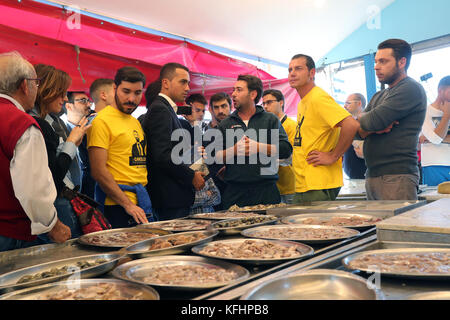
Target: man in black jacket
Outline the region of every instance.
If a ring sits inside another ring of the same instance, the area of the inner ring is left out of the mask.
[[[281,201],[280,194],[276,185],[278,178],[278,165],[277,160],[289,158],[292,152],[292,147],[288,140],[287,135],[279,120],[274,114],[266,112],[261,106],[257,105],[263,92],[263,86],[260,79],[250,75],[239,75],[232,94],[233,103],[236,109],[229,117],[220,122],[218,127],[222,134],[224,143],[223,150],[216,153],[216,161],[225,161],[225,180],[227,184],[222,201],[223,208],[228,208],[235,204],[240,207],[261,204],[275,204]]]
[[[162,67],[160,72],[161,90],[158,96],[149,107],[147,114],[143,123],[143,128],[147,138],[147,148],[148,152],[147,161],[149,180],[148,188],[154,210],[160,220],[167,220],[187,216],[194,201],[195,190],[201,190],[205,184],[202,173],[189,168],[189,164],[181,163],[177,153],[172,151],[181,141],[172,141],[172,135],[175,130],[182,128],[176,113],[177,107],[176,103],[183,103],[188,93],[190,80],[188,68],[178,63],[168,63]],[[182,132],[182,141],[190,146],[190,137],[186,137],[186,132]]]

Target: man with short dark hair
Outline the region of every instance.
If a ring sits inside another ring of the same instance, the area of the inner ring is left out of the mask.
[[[426,108],[426,95],[424,89],[418,82],[407,76],[407,70],[410,63],[412,52],[411,46],[405,40],[395,39],[389,39],[379,44],[375,59],[375,71],[379,81],[383,84],[387,84],[388,88],[378,92],[373,96],[360,119],[359,135],[365,139],[364,146],[364,157],[367,165],[366,184],[366,192],[369,200],[416,200],[419,183],[419,173],[417,153],[418,139],[425,116]]]
[[[366,167],[363,155],[363,141],[359,137],[355,137],[353,141],[351,146],[348,148],[343,157],[343,165],[344,171],[350,179],[364,179],[365,177]],[[358,119],[359,115],[363,112],[366,104],[366,99],[362,94],[358,93],[353,93],[348,96],[344,105],[344,108],[349,112],[350,112],[354,119]]]
[[[59,243],[63,242],[71,238],[71,230],[58,219],[57,212],[54,204],[57,194],[52,175],[48,166],[48,160],[44,138],[36,121],[25,112],[33,109],[40,81],[32,65],[15,52],[0,54],[0,115],[2,122],[0,130],[0,251],[18,249],[40,244],[36,235],[47,233],[52,240]]]
[[[222,134],[223,140],[223,150],[217,152],[216,157],[217,161],[224,162],[226,167],[224,179],[227,184],[222,200],[223,208],[227,209],[235,204],[240,207],[261,204],[276,204],[281,201],[280,194],[276,184],[278,177],[278,159],[288,159],[292,152],[292,147],[284,130],[279,120],[274,114],[266,112],[261,106],[257,105],[263,93],[263,85],[259,78],[249,75],[239,75],[235,84],[232,98],[236,110],[228,117],[220,122],[218,127]]]
[[[420,137],[421,147],[421,160],[423,176],[423,183],[432,186],[436,186],[445,181],[450,181],[450,133],[449,129],[450,121],[450,76],[446,76],[439,81],[438,88],[438,98],[431,104],[427,108],[425,119],[422,129],[422,136]]]
[[[232,102],[231,98],[226,92],[220,92],[215,94],[210,97],[209,108],[211,115],[212,119],[210,123],[208,124],[208,128],[213,128],[217,127],[220,122],[225,119],[230,115],[231,111]]]
[[[138,120],[131,115],[138,106],[141,101],[145,84],[145,76],[137,69],[133,67],[123,67],[117,71],[114,81],[115,96],[112,105],[107,106],[99,112],[92,122],[92,126],[88,132],[88,148],[92,177],[97,181],[96,194],[96,200],[104,205],[104,213],[113,228],[122,228],[148,222],[147,215],[151,215],[151,203],[146,189],[147,181],[146,152],[146,142],[143,130]]]
[[[295,203],[314,201],[324,201],[335,200],[343,184],[342,156],[351,144],[359,125],[357,121],[328,94],[322,89],[315,85],[315,65],[313,59],[309,56],[301,54],[293,56],[289,65],[289,73],[288,77],[290,86],[296,89],[301,99],[298,105],[297,122],[298,124],[294,141],[293,166],[296,179],[296,194],[294,198]]]
[[[184,119],[180,117],[180,122],[183,128],[189,131],[191,136],[191,140],[193,147],[195,142],[201,143],[201,136],[203,132],[203,121],[207,102],[205,98],[202,94],[190,94],[185,101],[188,106],[191,106],[191,114],[187,115],[184,115]]]
[[[105,79],[101,78],[95,80],[90,87],[89,93],[95,105],[95,112],[99,113],[98,112],[107,106],[113,104],[115,94],[113,84],[114,86],[114,80],[110,79]]]
[[[266,112],[270,112],[276,115],[280,121],[288,136],[290,144],[293,145],[297,126],[296,122],[287,116],[284,112],[284,107],[285,101],[283,93],[279,90],[274,89],[270,89],[263,92],[263,106]],[[292,203],[295,192],[295,178],[292,166],[292,158],[290,161],[286,163],[281,162],[278,172],[279,178],[277,182],[277,186],[280,192],[282,203]]]
[[[168,63],[162,67],[160,73],[161,91],[149,107],[143,123],[143,127],[147,138],[147,146],[148,150],[147,165],[149,172],[149,190],[154,210],[160,220],[166,220],[184,217],[190,214],[190,209],[194,202],[194,192],[202,189],[206,185],[201,172],[190,169],[188,164],[179,161],[178,154],[172,157],[173,149],[178,145],[179,141],[172,141],[173,132],[181,132],[182,143],[187,143],[187,148],[191,146],[191,141],[184,133],[177,115],[177,103],[183,103],[189,91],[190,76],[188,68],[178,63]]]

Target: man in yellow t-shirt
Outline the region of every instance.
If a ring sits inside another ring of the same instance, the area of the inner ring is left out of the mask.
[[[311,201],[322,201],[335,200],[343,183],[342,156],[349,147],[359,127],[359,123],[345,109],[335,102],[333,98],[320,88],[315,86],[315,64],[312,58],[306,55],[298,54],[291,59],[288,78],[290,86],[296,89],[302,100],[298,103],[297,126],[293,148],[293,166],[295,177],[295,192],[294,203],[299,203]]]
[[[280,90],[270,89],[263,92],[263,106],[266,111],[275,114],[279,119],[288,136],[288,139],[291,145],[293,145],[297,124],[296,122],[287,116],[284,112],[284,96]],[[289,204],[293,202],[295,191],[295,177],[291,162],[292,158],[290,156],[289,160],[290,164],[287,165],[280,162],[278,173],[279,178],[277,182],[277,186],[280,192],[281,198],[281,202]]]
[[[104,214],[114,229],[132,226],[138,223],[148,223],[146,215],[151,212],[145,212],[138,200],[147,197],[143,202],[150,203],[150,199],[144,187],[147,183],[146,152],[146,142],[143,130],[138,120],[131,115],[140,103],[145,83],[145,76],[137,69],[133,67],[125,67],[118,70],[114,80],[114,88],[115,94],[114,103],[101,110],[93,121],[88,133],[88,149],[91,166],[91,173],[101,189],[96,191],[96,197],[101,190],[106,197],[104,204]],[[140,188],[130,192],[127,187]]]

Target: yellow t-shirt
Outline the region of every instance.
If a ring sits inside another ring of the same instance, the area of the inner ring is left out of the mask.
[[[107,150],[108,154],[107,167],[117,183],[131,186],[138,184],[147,185],[146,152],[146,141],[143,130],[138,120],[132,116],[124,113],[111,106],[107,106],[98,113],[97,117],[93,120],[92,125],[87,134],[88,143],[88,147],[99,147]],[[126,191],[127,196],[137,205],[136,193]],[[105,201],[105,205],[116,205],[108,196]]]
[[[295,178],[293,169],[291,164],[290,166],[280,166],[278,172],[279,178],[277,184],[279,190],[281,195],[291,194],[295,193]],[[287,133],[289,142],[293,145],[297,124],[295,121],[288,117],[287,117],[285,121],[281,124]]]
[[[334,101],[335,100],[322,89],[316,86],[299,102],[298,107],[296,134],[293,147],[293,165],[295,176],[295,188],[296,192],[305,192],[311,190],[318,190],[336,188],[343,185],[343,181],[342,158],[331,165],[327,166],[317,166],[309,165],[306,160],[307,155],[312,151],[317,150],[323,152],[329,152],[334,149],[338,141],[340,132],[340,128],[334,126],[351,114]],[[301,146],[298,146],[298,141],[301,136]]]

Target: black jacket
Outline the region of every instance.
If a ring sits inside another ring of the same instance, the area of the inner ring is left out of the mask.
[[[153,207],[161,209],[190,208],[194,202],[195,196],[195,192],[192,183],[194,172],[187,164],[174,164],[171,158],[172,151],[179,141],[171,141],[171,136],[174,130],[182,128],[179,120],[173,108],[165,98],[158,96],[150,106],[143,122],[143,129],[146,135],[147,141],[147,155],[148,183],[147,187],[150,195]]]

